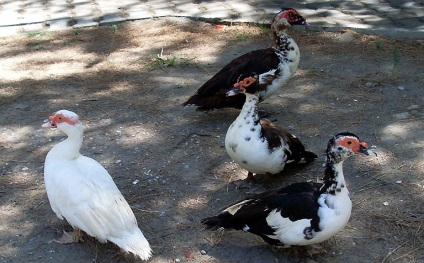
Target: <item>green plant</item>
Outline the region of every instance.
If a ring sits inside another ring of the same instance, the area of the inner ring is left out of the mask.
[[[308,69],[304,70],[305,77],[306,76],[315,76],[322,75],[323,73],[323,71],[321,71],[313,69]]]
[[[172,55],[166,56],[159,56],[159,55],[155,58],[158,66],[163,69],[169,67],[175,66],[175,62],[177,58],[176,57]]]
[[[118,26],[115,24],[111,26],[111,29],[114,36],[115,36],[118,31]]]
[[[237,36],[235,36],[237,40],[242,41],[247,41],[250,37],[249,33],[244,31],[242,32],[241,32],[237,34],[235,35]]]
[[[75,35],[76,36],[81,34],[81,29],[79,28],[73,28],[73,35]]]
[[[264,22],[256,22],[255,24],[260,30],[263,34],[268,34],[270,32],[270,28],[267,26],[266,25]]]
[[[115,41],[118,30],[118,25],[114,24],[111,26],[112,36],[111,45],[111,49],[113,48]]]
[[[47,46],[46,46],[42,44],[38,44],[32,49],[39,51],[37,50],[47,49]]]
[[[40,37],[47,36],[48,34],[47,32],[41,31],[37,31],[35,32],[28,32],[26,33],[26,37],[30,38],[35,37]]]
[[[378,40],[377,40],[375,44],[376,44],[376,48],[379,52],[380,51],[383,49],[383,45],[382,41]]]
[[[150,64],[150,68],[154,69],[159,68],[163,70],[164,69],[171,67],[179,67],[177,66],[183,67],[192,65],[194,64],[193,60],[196,58],[191,58],[181,57],[174,55],[163,55],[163,49],[162,49],[160,54],[157,54],[154,58],[154,59]]]
[[[393,70],[396,70],[399,66],[401,57],[400,50],[396,47],[395,46],[392,50],[393,67]]]

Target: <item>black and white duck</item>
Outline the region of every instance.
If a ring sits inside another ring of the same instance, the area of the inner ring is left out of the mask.
[[[260,94],[270,86],[259,83],[259,76],[255,73],[241,75],[231,90],[227,92],[226,96],[245,96],[246,100],[240,113],[236,120],[232,123],[227,132],[225,140],[225,148],[230,157],[238,164],[248,171],[247,182],[253,181],[253,174],[275,174],[281,172],[289,162],[295,164],[302,162],[309,163],[316,159],[317,155],[309,151],[306,151],[304,146],[298,138],[286,130],[274,124],[267,119],[260,118],[258,114],[258,105],[260,98]],[[241,185],[241,182],[237,182]]]
[[[300,51],[295,41],[285,32],[293,25],[308,25],[305,18],[300,15],[294,8],[285,8],[275,15],[271,25],[275,46],[269,48],[257,50],[247,53],[233,60],[225,66],[201,87],[187,101],[183,103],[183,106],[190,105],[197,105],[197,110],[206,111],[221,108],[242,108],[246,97],[240,95],[227,98],[226,94],[242,73],[257,72],[259,76],[259,82],[269,87],[259,94],[260,100],[264,100],[284,85],[298,69],[300,57]]]
[[[284,247],[310,245],[318,243],[328,239],[343,229],[348,222],[351,215],[352,204],[346,184],[343,172],[343,162],[349,157],[356,154],[376,155],[373,151],[369,150],[366,143],[361,141],[355,134],[346,132],[336,135],[329,140],[326,151],[326,157],[323,183],[303,182],[295,183],[277,190],[267,192],[249,197],[230,205],[218,215],[203,219],[202,223],[210,229],[215,229],[219,228],[241,230],[260,236],[264,241],[271,245]]]

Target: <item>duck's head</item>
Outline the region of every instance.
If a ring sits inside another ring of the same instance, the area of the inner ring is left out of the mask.
[[[271,26],[272,30],[275,32],[282,31],[289,27],[293,25],[303,25],[308,26],[310,25],[306,22],[306,18],[302,16],[298,13],[298,11],[293,8],[283,8],[280,12],[275,15],[272,21]]]
[[[328,143],[326,152],[327,156],[327,161],[340,162],[353,155],[358,154],[373,155],[377,155],[376,153],[368,149],[367,143],[360,140],[357,135],[349,132],[343,132],[345,133],[340,133],[336,135],[331,139],[330,139]]]
[[[43,124],[42,127],[47,128],[57,128],[65,133],[69,135],[70,132],[76,129],[82,131],[83,127],[81,122],[79,121],[79,117],[76,113],[66,110],[61,110],[57,112],[54,115],[49,117],[49,121]]]
[[[259,79],[258,75],[254,72],[249,72],[251,73],[245,73],[240,75],[235,84],[234,84],[232,89],[226,93],[226,96],[232,96],[236,95],[240,93],[244,93],[255,94],[261,91],[261,87],[258,80]]]

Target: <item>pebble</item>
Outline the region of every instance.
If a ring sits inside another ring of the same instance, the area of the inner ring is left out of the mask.
[[[366,84],[365,82],[365,86],[368,87],[368,88],[377,86],[378,85],[371,82],[367,82]]]
[[[177,258],[176,257],[175,262],[179,263],[177,262],[181,262],[181,260]]]
[[[410,111],[415,110],[417,110],[421,107],[418,105],[410,105],[410,106],[406,108],[406,109]]]
[[[396,119],[405,119],[410,117],[410,114],[407,112],[403,112],[401,113],[395,114],[392,116]]]
[[[398,184],[401,184],[403,182],[400,180],[395,182]]]
[[[336,39],[337,39],[341,42],[348,43],[353,41],[354,39],[354,33],[352,32],[346,32],[344,33],[343,33],[336,37]]]
[[[208,253],[204,250],[202,250],[199,252],[203,255],[206,255]]]
[[[21,103],[19,103],[15,105],[15,109],[23,110],[27,110],[29,107],[29,105]]]
[[[405,87],[403,86],[398,86],[398,88],[397,86],[398,90],[403,91],[405,90]]]
[[[383,202],[383,203],[384,206],[388,206],[390,204],[387,202]]]

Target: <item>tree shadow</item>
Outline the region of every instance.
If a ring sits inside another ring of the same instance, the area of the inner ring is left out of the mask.
[[[274,252],[249,234],[233,232],[221,236],[204,231],[200,219],[215,213],[222,207],[244,197],[246,192],[233,189],[230,182],[243,175],[244,171],[231,161],[224,149],[225,131],[238,114],[236,110],[219,110],[205,113],[182,107],[181,103],[233,57],[270,44],[269,36],[258,34],[249,27],[219,31],[207,23],[184,20],[181,26],[175,21],[150,20],[119,25],[117,36],[111,46],[111,27],[82,29],[77,36],[71,31],[55,33],[46,38],[18,40],[0,50],[5,59],[7,72],[16,72],[0,79],[2,165],[0,206],[4,214],[0,218],[5,231],[1,231],[2,259],[9,261],[78,260],[82,261],[123,262],[133,260],[119,255],[116,246],[92,243],[64,246],[47,242],[58,237],[67,223],[58,220],[48,204],[42,178],[45,154],[64,136],[57,130],[41,130],[40,125],[55,111],[65,108],[77,112],[86,126],[82,153],[95,159],[105,166],[132,207],[141,229],[152,245],[154,252],[153,263],[185,258],[183,248],[191,252],[198,261],[236,261],[245,256],[253,262],[263,259],[288,263],[292,259],[283,252]],[[273,189],[298,181],[319,180],[322,173],[323,152],[330,137],[338,132],[351,131],[378,148],[379,156],[375,161],[356,158],[345,163],[345,171],[355,208],[348,226],[335,237],[338,247],[331,240],[325,245],[340,253],[323,255],[321,260],[349,260],[359,247],[363,253],[353,259],[382,261],[390,250],[403,244],[394,254],[400,260],[420,259],[420,237],[404,238],[420,228],[421,210],[422,196],[422,147],[421,110],[406,110],[410,105],[422,105],[422,81],[417,72],[422,72],[422,57],[416,56],[416,42],[397,42],[380,39],[358,38],[349,44],[337,42],[332,35],[290,31],[302,51],[301,68],[280,93],[261,104],[264,109],[273,113],[279,125],[291,130],[319,157],[315,162],[288,175],[259,179],[263,188]],[[162,70],[148,68],[145,63],[162,48],[171,54],[184,53],[197,58],[195,64]],[[401,65],[395,73],[386,70],[386,64],[391,62],[391,47],[402,47]],[[243,41],[236,38],[241,29],[250,32],[251,37]],[[395,119],[392,115],[406,111],[410,114],[408,119]],[[46,50],[33,50],[36,43],[51,47]],[[383,43],[384,51],[376,50],[377,40]],[[396,241],[392,237],[393,231],[403,233]],[[399,220],[409,225],[411,232],[407,232]],[[374,82],[377,86],[365,87],[366,82]],[[397,88],[400,84],[406,88],[403,92]]]

